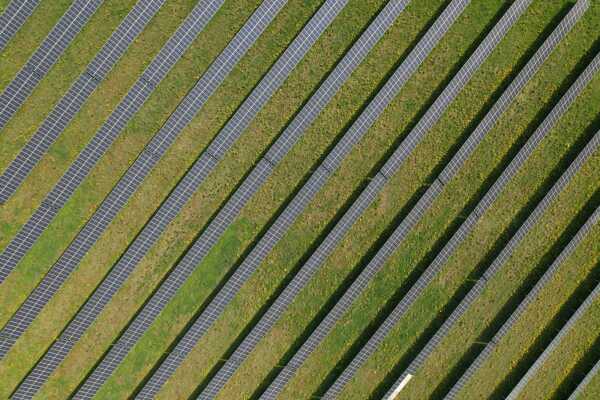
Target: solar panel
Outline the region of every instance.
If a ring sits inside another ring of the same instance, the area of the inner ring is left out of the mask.
[[[33,12],[39,3],[40,0],[13,0],[8,5],[5,11],[0,16],[0,52],[3,51],[9,41],[11,40],[27,19]]]
[[[600,54],[591,63],[553,109],[495,182],[465,221],[413,287],[393,311],[388,318],[393,320],[381,326],[374,336],[380,342],[385,336],[390,327],[403,315],[414,300],[423,290],[443,265],[458,244],[464,240],[481,216],[492,204],[509,181],[513,177],[537,146],[568,108],[594,75],[600,67]],[[408,376],[414,376],[422,364],[468,307],[478,296],[492,274],[499,269],[525,234],[538,218],[556,193],[552,191],[544,202],[532,214],[494,262],[477,282],[457,307],[400,376],[384,398],[391,399],[396,387]],[[556,187],[562,188],[563,184],[559,182]]]
[[[144,176],[150,172],[151,165],[147,162],[140,168],[134,169],[138,174],[126,173],[107,198],[37,287],[3,329],[12,336],[11,346],[37,316],[42,308],[63,283],[96,241],[139,184]],[[212,146],[225,150],[229,148],[292,71],[340,9],[326,6],[292,43],[250,94],[214,140]],[[218,158],[214,158],[208,162],[201,157],[191,172],[186,175],[186,190],[182,197],[179,187],[171,194],[165,205],[166,213],[159,211],[150,221],[140,236],[128,248],[127,253],[136,254],[136,260],[141,259],[169,222],[174,218],[197,187],[206,176],[216,165]],[[155,162],[159,160],[161,155],[147,148],[140,159]],[[120,275],[118,280],[110,280],[113,292],[124,283],[127,275]],[[114,270],[108,275],[109,280],[122,269],[118,263]],[[239,40],[233,40],[227,49],[238,48]],[[94,317],[102,310],[97,308]],[[190,188],[190,178],[195,186]],[[175,198],[175,203],[170,202],[169,198]],[[5,354],[7,350],[0,350],[0,354]],[[188,96],[196,95],[192,90]],[[240,37],[248,30],[242,30]],[[171,118],[177,118],[176,112]],[[152,235],[145,235],[150,230]]]
[[[224,0],[206,0],[197,5],[171,38],[166,43],[145,71],[142,77],[136,82],[102,126],[47,196],[43,203],[3,251],[0,255],[0,283],[6,278],[26,253],[62,207],[119,135],[127,123],[148,98],[156,86],[164,77],[210,20],[222,4]]]
[[[103,0],[76,0],[62,17],[21,70],[0,96],[0,130],[5,126],[39,82],[48,72],[71,42],[103,2]]]
[[[138,2],[125,18],[68,91],[50,113],[37,131],[0,177],[0,203],[7,201],[14,193],[73,118],[79,111],[87,99],[103,80],[133,41],[142,31],[166,0],[144,0]]]
[[[288,127],[278,142],[286,145],[291,142],[285,138],[299,127],[306,127],[318,114],[352,72],[362,61],[370,50],[381,37],[409,2],[393,0],[385,7],[352,47],[337,66]],[[139,398],[147,398],[153,396],[175,370],[192,348],[194,343],[187,344],[180,344],[177,350],[173,351],[161,365],[158,371],[150,378],[137,396]],[[232,299],[238,289],[249,276],[250,270],[236,275],[231,279],[235,284],[234,290],[227,290],[218,296],[218,303],[223,306]],[[197,340],[203,334],[218,315],[218,311],[213,308],[206,312],[214,317],[200,330],[195,329]],[[269,169],[276,166],[265,159]],[[304,125],[297,124],[298,121],[303,121]],[[259,264],[253,264],[255,269]]]
[[[542,366],[545,361],[558,347],[563,339],[571,330],[585,312],[593,303],[600,294],[600,282],[592,291],[581,305],[577,309],[542,353],[524,375],[506,398],[508,400],[512,400],[516,399],[531,379]]]
[[[267,254],[327,180],[354,144],[358,142],[381,113],[432,50],[469,2],[465,1],[453,1],[419,42],[382,88],[335,146],[325,159],[299,191],[256,246],[252,250],[235,273],[236,279],[230,279],[188,331],[180,343],[190,339],[192,346],[222,311],[230,299],[244,282],[254,271]],[[269,325],[274,322],[268,315],[258,323],[200,395],[200,398],[213,397],[239,366],[255,345],[269,329]],[[278,148],[271,148],[266,154],[270,164],[275,164],[283,155]],[[271,309],[277,311],[280,305],[276,304]]]
[[[578,399],[580,395],[582,395],[585,389],[595,376],[600,370],[600,359],[586,375],[573,392],[567,400],[574,400]]]
[[[600,208],[598,208],[588,219],[585,223],[573,237],[534,286],[502,325],[453,386],[445,397],[445,399],[454,399],[457,395],[482,365],[502,338],[506,335],[514,324],[527,308],[537,297],[540,292],[553,277],[560,268],[563,263],[571,254],[586,236],[592,228],[600,219]],[[598,132],[586,146],[578,158],[589,157],[600,144],[600,132]]]

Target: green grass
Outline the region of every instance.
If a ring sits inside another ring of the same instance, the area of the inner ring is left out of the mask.
[[[290,230],[161,392],[160,399],[187,398],[206,377],[281,285],[327,231],[327,224],[347,206],[352,192],[360,189],[379,161],[404,136],[431,101],[431,94],[449,79],[503,9],[504,0],[474,1]],[[519,71],[529,50],[569,1],[535,2],[478,72],[305,289],[221,393],[219,399],[248,399],[295,345],[347,276],[361,268],[385,233],[397,224],[399,213],[429,180],[431,172],[470,131],[502,83]],[[323,155],[443,6],[445,0],[426,0],[412,3],[265,184],[98,395],[103,399],[124,398],[131,394],[216,287]],[[351,1],[176,219],[37,397],[62,400],[77,386],[254,163],[384,3],[383,0]],[[597,2],[542,68],[345,317],[293,378],[280,398],[301,400],[319,392],[319,387],[359,338],[364,339],[409,274],[431,256],[437,242],[448,238],[461,215],[493,172],[505,165],[504,158],[525,137],[561,94],[570,74],[598,38],[600,6]],[[185,171],[321,3],[317,0],[292,0],[184,132],[144,184],[0,366],[0,398],[7,397],[93,290]],[[540,146],[440,274],[344,392],[343,399],[363,399],[386,390],[402,368],[399,363],[477,265],[485,267],[489,252],[506,239],[502,234],[528,210],[566,166],[597,117],[600,100],[600,78],[596,78]],[[45,273],[156,130],[260,1],[226,1],[224,6],[117,141],[0,290],[0,324],[4,324]],[[566,244],[565,230],[597,190],[600,155],[595,154],[547,212],[488,288],[406,388],[406,398],[427,399],[446,383],[448,373],[536,267],[545,268],[556,254],[548,250]],[[196,2],[169,0],[14,197],[0,209],[0,248],[7,244]],[[460,397],[466,399],[487,398],[512,374],[523,372],[519,362],[541,333],[549,337],[547,326],[587,275],[598,266],[600,229],[596,227],[495,351]],[[135,2],[107,1],[0,136],[0,167],[4,169]],[[523,394],[523,398],[550,398],[569,375],[577,371],[577,362],[595,341],[600,323],[600,307],[596,303],[547,364],[549,373],[538,374]],[[5,87],[69,4],[65,2],[43,2],[0,58],[0,89]],[[600,379],[595,379],[583,399],[595,399],[600,390]]]

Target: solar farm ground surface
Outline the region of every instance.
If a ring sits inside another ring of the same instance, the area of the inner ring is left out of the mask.
[[[389,233],[573,3],[565,0],[535,1],[355,226],[295,302],[220,393],[219,399],[251,399],[277,372]],[[600,48],[600,2],[592,1],[592,6],[524,90],[353,307],[290,382],[280,398],[303,399],[322,394],[335,377],[384,318],[416,274],[426,266],[533,130]],[[263,308],[307,257],[390,152],[406,134],[508,6],[504,0],[474,0],[446,36],[346,160],[159,394],[160,399],[187,398],[207,379],[258,318]],[[323,156],[445,6],[446,0],[414,0],[249,204],[97,396],[103,399],[125,398],[133,393],[165,352]],[[183,210],[38,395],[40,399],[62,399],[71,394],[264,151],[384,4],[383,0],[351,0]],[[184,173],[322,2],[318,0],[291,0],[186,129],[118,217],[0,365],[0,398],[6,398],[35,364]],[[380,398],[423,344],[423,333],[433,333],[459,299],[473,271],[484,269],[560,174],[600,126],[600,79],[598,75],[529,159],[425,293],[343,392],[343,399]],[[0,325],[4,325],[190,88],[261,1],[257,0],[228,0],[136,116],[29,253],[0,288]],[[405,399],[441,398],[475,355],[482,332],[494,332],[517,303],[513,296],[527,292],[529,275],[544,270],[600,201],[600,156],[598,151],[574,178],[477,301],[405,389]],[[191,0],[168,0],[14,196],[0,207],[0,249],[10,241],[196,2]],[[595,227],[498,347],[461,394],[461,399],[503,398],[600,278],[600,226]],[[0,135],[0,167],[3,171],[134,4],[135,0],[106,0]],[[598,299],[522,394],[521,399],[564,398],[599,357],[600,303]],[[43,1],[0,56],[0,91],[8,84],[69,5],[70,1]],[[600,399],[600,379],[597,375],[580,398]],[[0,0],[1,10],[9,1]]]

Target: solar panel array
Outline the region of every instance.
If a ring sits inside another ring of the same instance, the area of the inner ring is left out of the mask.
[[[257,190],[274,168],[274,164],[268,162],[263,159],[244,182],[233,197],[225,206],[192,247],[181,262],[174,269],[130,325],[117,344],[127,343],[127,348],[131,348],[162,309],[175,294],[177,290],[209,250],[216,242],[225,229],[253,193]],[[332,74],[332,79],[328,79],[320,88],[278,139],[271,150],[278,149],[280,158],[284,155],[281,150],[284,145],[288,150],[314,119],[341,85],[357,64],[357,58],[363,58],[367,50],[354,47],[352,57],[345,57],[338,67],[343,65],[343,69],[335,68],[339,75]],[[106,370],[102,365],[116,365],[116,358],[125,356],[120,350],[108,354],[99,366],[97,375],[106,374]],[[374,38],[370,37],[366,42],[374,44]],[[97,381],[93,373],[90,379]]]
[[[16,400],[33,398],[114,296],[176,216],[339,13],[349,0],[324,0],[316,12],[198,158],[48,350],[10,396]],[[107,381],[258,190],[405,8],[411,0],[390,0],[265,153],[132,320],[72,395],[74,399],[92,399]],[[262,0],[260,5],[164,123],[40,282],[0,332],[0,361],[16,342],[83,259],[172,144],[288,1]],[[136,399],[153,399],[320,190],[472,1],[452,0],[352,124],[234,271],[137,392]],[[214,399],[261,340],[265,337],[352,227],[439,119],[533,0],[514,0],[509,8],[404,139],[291,280],[201,388],[197,399]],[[283,366],[277,366],[278,373],[259,399],[276,399],[301,366],[337,324],[399,246],[558,45],[589,8],[589,0],[578,0],[508,87],[379,250],[308,337]],[[201,0],[155,58],[27,222],[0,255],[0,285],[23,258],[128,123],[223,4],[223,0]],[[335,399],[420,296],[539,145],[600,70],[600,51],[555,105],[479,201],[438,254],[321,398]],[[10,198],[166,0],[139,0],[0,178],[0,205]],[[433,335],[427,334],[425,344],[382,398],[394,400],[476,300],[551,205],[600,145],[600,131],[596,132],[479,277]],[[96,11],[104,0],[75,0],[0,97],[0,130],[5,126]],[[446,394],[445,400],[456,397],[585,237],[600,220],[599,206],[581,227]],[[515,400],[600,294],[599,283],[512,389],[506,399]],[[0,52],[34,10],[40,0],[12,1],[0,19]],[[577,399],[600,368],[598,360],[568,399]]]
[[[178,186],[136,239],[128,248],[125,254],[93,294],[89,301],[77,315],[68,328],[72,337],[81,336],[123,283],[136,265],[189,198],[197,187],[215,165],[214,151],[198,159],[196,167],[189,172],[183,188]],[[225,151],[243,131],[275,91],[280,86],[325,29],[343,7],[346,1],[330,0],[326,4],[303,30],[256,87],[213,141],[212,148],[217,147]],[[82,252],[73,252],[69,248],[9,322],[4,330],[14,343],[36,316],[51,296],[64,281],[69,273],[81,261]],[[84,229],[74,242],[79,248],[89,249],[101,231],[98,224],[94,224],[91,240],[89,230]],[[100,219],[106,223],[111,216],[105,216]],[[77,326],[77,334],[71,330],[71,325]],[[51,359],[58,359],[52,354],[47,354]]]
[[[515,400],[519,395],[531,379],[541,367],[545,361],[558,347],[563,339],[571,330],[585,312],[593,303],[600,294],[600,282],[587,297],[585,300],[577,309],[542,353],[524,375],[506,398],[506,400]]]
[[[459,244],[467,237],[474,225],[497,198],[510,179],[515,175],[537,146],[565,112],[593,77],[600,67],[600,55],[598,55],[569,89],[540,125],[488,191],[424,273],[396,307],[380,328],[388,331],[424,289]],[[476,299],[483,289],[488,279],[499,269],[528,230],[539,217],[547,205],[554,197],[555,192],[553,189],[540,205],[531,215],[526,222],[501,253],[465,297],[425,346],[413,360],[388,392],[384,398],[392,398],[395,388],[401,384],[407,376],[413,376],[431,353],[443,339],[449,330],[466,310],[471,302]],[[380,338],[379,329],[375,335]]]
[[[103,0],[76,0],[62,17],[39,47],[0,96],[0,130],[5,126],[40,81],[49,71],[71,42],[103,2]]]
[[[129,121],[141,107],[170,69],[181,57],[196,37],[204,28],[222,4],[224,0],[207,0],[199,3],[160,51],[102,126],[55,186],[42,202],[40,206],[0,255],[0,283],[5,279],[24,256],[84,179],[118,136]],[[157,150],[147,147],[145,151],[151,154]]]
[[[199,110],[208,98],[254,42],[247,39],[247,36],[265,28],[265,21],[274,14],[270,14],[263,19],[250,21],[235,37],[180,104],[188,107],[178,107],[165,124],[148,145],[146,149],[114,187],[111,192],[51,269],[3,329],[11,339],[12,343],[5,342],[0,348],[0,356],[8,351],[9,345],[13,344],[40,312],[43,307],[64,282],[105,230],[162,156],[167,149],[167,146],[158,146],[166,141],[170,144]],[[256,88],[254,98],[258,95],[264,103],[267,99],[265,89],[275,90],[271,86],[277,82],[282,83],[284,76],[282,75],[275,80],[276,74],[270,74],[268,83],[263,80],[263,85]],[[245,113],[232,122],[236,127],[240,122],[240,118],[250,118],[249,110],[256,114],[260,107],[254,102],[255,108],[248,106],[244,109]],[[288,56],[284,63],[279,63],[275,72],[279,74],[284,72],[282,67],[286,67],[286,75],[292,70],[287,63],[291,61]],[[221,143],[234,133],[225,131],[214,140]],[[112,281],[111,286],[115,292],[125,278],[124,276],[119,285]],[[140,252],[140,246],[130,246],[129,251]],[[153,147],[159,150],[148,151]],[[307,45],[303,40],[302,45]],[[226,68],[222,67],[227,62]]]
[[[579,397],[584,391],[593,378],[597,375],[600,370],[600,359],[586,375],[576,388],[571,394],[567,400],[575,400],[579,398]]]
[[[39,308],[35,302],[40,300],[65,279],[67,274],[73,269],[126,202],[182,130],[193,118],[205,102],[271,22],[288,0],[266,0],[258,8],[203,75],[194,87],[182,101],[174,112],[108,196],[77,237],[73,246],[68,248],[63,263],[57,264],[43,286],[39,287],[39,295],[30,303],[31,307]],[[92,322],[95,316],[81,312],[77,315],[85,316],[85,324],[70,324],[61,336],[67,335],[70,339],[66,342],[57,341],[25,380],[23,385],[27,384],[30,377],[32,381],[37,381],[36,374],[48,375],[64,357],[56,357],[56,353],[67,353]],[[93,396],[91,390],[83,387],[76,397]],[[102,310],[99,303],[93,303],[98,313]],[[20,316],[32,320],[31,315],[24,314]],[[76,248],[78,255],[73,258],[72,254]],[[116,291],[117,287],[110,289]],[[103,302],[102,307],[107,303]]]
[[[21,27],[25,23],[26,19],[30,16],[38,5],[40,0],[12,0],[8,5],[5,11],[0,16],[0,52],[3,51],[7,44]]]
[[[387,182],[387,178],[397,170],[413,149],[439,119],[454,99],[501,40],[530,4],[530,0],[520,0],[515,2],[478,47],[413,129],[403,143],[392,156],[398,158],[393,162],[395,169],[385,168],[379,171],[314,252],[288,285],[294,289],[295,296],[307,284],[352,226],[376,198]],[[392,243],[396,246],[384,246],[384,250],[378,253],[326,316],[313,331],[308,338],[279,372],[276,377],[262,394],[261,399],[275,399],[309,356],[329,333],[372,279],[402,240],[398,238]],[[426,200],[418,205],[424,204],[427,209],[437,194],[441,192],[441,185],[435,183],[425,196]],[[285,308],[292,302],[293,297],[288,297],[285,303]],[[416,214],[420,217],[426,210],[421,209]],[[389,166],[392,162],[391,158],[385,165]]]
[[[566,186],[573,176],[581,167],[593,152],[587,147],[565,172],[550,190],[525,221],[496,258],[467,294],[426,345],[409,368],[409,373],[413,376],[417,369],[425,360],[449,332],[452,327],[468,309],[473,302],[478,298],[485,288],[487,283],[501,268],[510,257],[512,253],[532,227],[537,223],[551,203]]]
[[[128,14],[84,71],[50,113],[41,126],[0,177],[0,203],[7,201],[13,194],[72,119],[81,108],[87,99],[106,76],[132,43],[162,6],[165,0],[140,0]]]
[[[289,227],[340,164],[343,159],[367,131],[440,40],[469,3],[469,1],[455,1],[449,5],[369,104],[331,151],[305,184],[272,225],[246,258],[226,286],[227,291],[221,291],[221,297],[218,302],[214,302],[207,308],[182,339],[191,345],[195,344],[195,339],[204,329],[205,324],[210,324],[210,320],[205,320],[215,311],[220,312],[237,290],[236,286],[241,285],[258,266]],[[199,397],[203,399],[214,397],[247,356],[275,322],[283,309],[277,301],[259,321],[204,389]],[[271,149],[266,153],[277,154],[276,149]]]
[[[472,377],[483,364],[503,337],[505,336],[531,303],[535,300],[541,291],[561,267],[563,263],[572,253],[593,227],[596,224],[600,221],[600,208],[598,208],[588,219],[561,252],[551,265],[515,309],[477,356],[462,375],[456,382],[445,397],[445,399],[454,399]],[[598,132],[582,152],[578,158],[587,157],[600,146],[600,132]]]
[[[328,101],[365,57],[368,52],[392,24],[409,2],[404,0],[393,0],[387,4],[353,46],[296,118],[301,118],[306,121],[305,117],[313,106],[323,108]],[[175,371],[194,345],[208,329],[242,285],[252,271],[245,271],[241,276],[236,272],[235,277],[215,298],[198,319],[203,321],[202,326],[195,324],[187,333],[185,342],[179,343],[174,351],[170,353],[153,374],[138,394],[137,398],[149,398],[156,394],[171,375]],[[311,122],[317,114],[313,112]],[[194,335],[192,341],[190,335]],[[294,126],[293,122],[290,126]]]

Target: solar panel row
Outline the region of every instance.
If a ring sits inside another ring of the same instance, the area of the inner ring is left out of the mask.
[[[600,208],[598,208],[588,219],[561,252],[550,266],[502,325],[453,386],[445,397],[445,399],[454,399],[472,377],[482,365],[500,341],[508,332],[526,310],[529,305],[534,301],[542,290],[558,271],[564,262],[571,254],[594,226],[600,221]],[[600,132],[598,132],[587,145],[578,158],[587,157],[596,150],[600,143]]]
[[[558,347],[566,335],[570,332],[577,322],[583,315],[586,311],[593,303],[600,294],[600,282],[596,286],[568,320],[551,342],[524,375],[506,398],[508,400],[515,400],[519,395],[531,379],[542,366],[545,361]]]
[[[5,279],[24,256],[77,188],[83,181],[102,156],[121,133],[126,124],[141,107],[170,69],[180,58],[196,37],[204,28],[222,4],[224,0],[205,0],[198,4],[178,29],[170,38],[116,108],[48,195],[30,219],[21,229],[0,255],[0,283]]]
[[[190,345],[195,345],[197,332],[202,332],[210,321],[211,309],[220,312],[243,283],[254,271],[285,232],[336,169],[344,158],[367,131],[440,40],[469,3],[469,1],[452,1],[428,31],[347,131],[297,194],[245,259],[234,276],[229,280],[224,290],[220,292],[219,301],[212,303],[212,308],[207,308],[182,339],[182,343],[190,338]],[[212,398],[216,395],[254,347],[272,326],[283,309],[276,302],[258,323],[203,390],[199,398]],[[267,154],[278,154],[276,149],[271,148]]]
[[[247,41],[247,35],[255,29],[262,29],[267,26],[262,22],[259,28],[254,21],[240,31],[202,77],[181,103],[191,105],[187,107],[178,107],[142,153],[115,186],[107,197],[50,270],[3,329],[12,338],[12,344],[7,341],[0,347],[0,355],[4,353],[28,327],[52,296],[64,282],[105,230],[162,156],[168,146],[159,146],[166,142],[171,143],[187,123],[180,122],[184,117],[187,122],[197,113],[209,96],[223,80],[254,41]],[[291,60],[289,56],[275,70],[276,74],[269,76],[270,80],[255,89],[255,95],[263,96],[262,102],[267,100],[265,89],[275,90],[269,87],[276,82],[273,78],[285,71],[285,77],[292,70],[288,64]],[[259,108],[257,103],[253,102],[251,106],[245,108],[243,118],[250,118],[248,111],[258,112]],[[223,142],[223,137],[231,135],[228,131],[214,139],[218,142]],[[296,45],[291,54],[295,56],[298,49]],[[231,123],[240,124],[239,118]],[[223,63],[227,63],[227,68],[222,68]],[[138,247],[129,250],[139,251]],[[284,75],[278,80],[282,83]],[[301,45],[307,45],[304,40]],[[231,61],[232,56],[237,59]],[[239,43],[245,43],[242,47]]]
[[[62,17],[17,75],[12,82],[8,85],[0,96],[0,130],[5,126],[40,81],[44,77],[101,4],[104,0],[76,0]]]
[[[484,196],[471,213],[414,286],[398,305],[390,316],[394,321],[386,320],[380,328],[389,329],[405,311],[421,292],[460,242],[465,239],[475,223],[493,203],[510,180],[516,173],[543,139],[591,80],[600,67],[600,53],[573,84],[552,110]],[[534,211],[511,240],[461,302],[400,376],[384,398],[394,399],[396,388],[400,386],[407,377],[413,377],[417,371],[431,353],[443,339],[447,333],[483,290],[489,278],[500,268],[529,229],[541,215],[549,203],[564,185],[561,180],[558,185],[554,187]],[[377,337],[381,336],[376,332]]]
[[[306,117],[309,114],[313,116],[310,121],[315,118],[318,112],[310,112],[313,107],[323,108],[328,101],[365,57],[370,49],[374,46],[408,4],[406,0],[394,0],[388,3],[348,52],[342,60],[297,116],[295,120],[299,119],[307,121]],[[193,345],[180,343],[174,351],[170,353],[157,370],[150,378],[139,393],[137,398],[149,398],[155,395],[191,350]],[[226,285],[226,289],[218,294],[199,319],[204,320],[202,327],[194,325],[193,333],[196,342],[216,319],[225,306],[249,276],[248,273],[244,273],[245,278],[234,278],[237,284],[233,287]],[[293,121],[290,127],[297,126]],[[193,334],[191,329],[188,334]],[[285,132],[282,137],[286,136]]]
[[[253,118],[300,61],[324,30],[346,3],[346,0],[329,0],[302,31],[247,98],[215,139],[210,147],[226,150],[250,123]],[[125,254],[94,293],[88,302],[71,323],[77,326],[77,334],[68,327],[71,337],[80,337],[121,285],[136,264],[150,247],[149,241],[154,242],[167,225],[174,217],[192,194],[195,188],[187,186],[183,195],[178,188],[170,196],[174,201],[169,201],[156,213],[141,234],[128,248]],[[89,249],[104,228],[98,224],[88,224],[89,229],[84,228],[81,233],[3,330],[12,338],[12,343],[20,336],[72,270],[80,262],[83,252],[70,249]],[[201,158],[197,168],[188,173],[197,186],[217,162],[204,163]],[[100,220],[107,225],[112,216],[98,214],[106,207],[101,207],[91,221]],[[228,48],[235,48],[239,40],[234,39]],[[135,184],[129,183],[125,188],[132,191]],[[248,29],[242,29],[239,37],[246,33]],[[86,323],[80,321],[84,316]],[[214,150],[209,157],[214,157]],[[123,186],[118,183],[117,188]]]
[[[0,17],[0,52],[3,51],[7,44],[21,27],[33,12],[39,3],[40,0],[12,0],[8,5],[4,13]]]
[[[579,398],[579,396],[583,394],[586,388],[592,380],[598,373],[600,370],[600,359],[590,370],[576,388],[571,394],[567,400],[575,400]]]
[[[125,52],[129,46],[163,5],[166,0],[140,0],[128,14],[77,80],[54,108],[34,135],[0,177],[0,203],[7,201],[14,193],[84,104],[87,99],[102,81]]]

